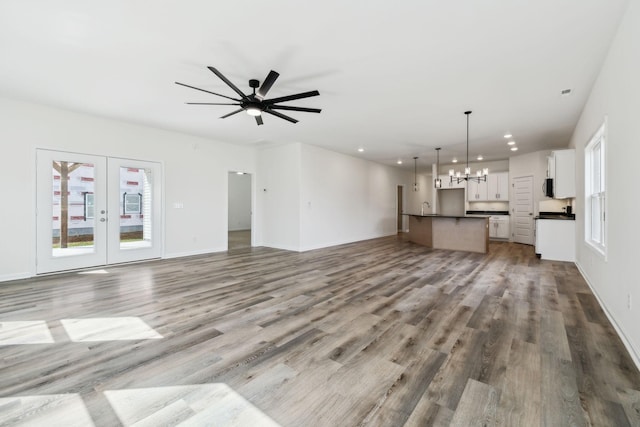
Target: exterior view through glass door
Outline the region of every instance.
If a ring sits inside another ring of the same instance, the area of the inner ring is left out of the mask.
[[[43,150],[37,150],[37,224],[36,273],[44,273],[160,257],[161,253],[161,169],[158,163]]]

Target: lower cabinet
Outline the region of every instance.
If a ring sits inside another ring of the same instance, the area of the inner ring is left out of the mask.
[[[509,239],[510,227],[510,221],[509,216],[505,215],[504,216],[491,216],[489,220],[489,237],[492,239]]]
[[[575,220],[536,219],[536,239],[535,252],[540,255],[540,259],[550,260],[575,262]]]

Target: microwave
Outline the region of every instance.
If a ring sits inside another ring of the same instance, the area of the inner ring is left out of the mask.
[[[553,190],[553,178],[546,178],[543,185],[543,194],[547,197],[553,198],[554,195]]]

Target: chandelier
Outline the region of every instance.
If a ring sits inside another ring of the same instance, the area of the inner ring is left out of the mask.
[[[467,117],[467,126],[466,149],[466,165],[463,175],[460,171],[456,172],[452,169],[449,170],[450,182],[451,183],[455,182],[459,184],[463,181],[486,182],[488,173],[488,167],[481,170],[478,170],[475,176],[471,175],[471,170],[469,166],[469,117],[472,111],[465,111],[464,113]]]

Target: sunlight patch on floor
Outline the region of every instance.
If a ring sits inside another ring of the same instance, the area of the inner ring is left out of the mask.
[[[77,342],[114,341],[121,340],[158,339],[164,338],[141,319],[137,317],[114,317],[112,318],[63,319],[62,318],[61,322],[71,340]]]
[[[45,321],[38,320],[36,321],[18,321],[0,322],[0,345],[40,344],[46,344],[53,343],[54,341]]]
[[[91,427],[95,425],[81,397],[76,394],[55,394],[57,395],[24,396],[0,398],[0,425],[48,426],[83,427]]]
[[[223,427],[279,427],[279,425],[227,385],[222,383],[212,384],[159,387],[151,388],[120,390],[108,390],[104,393],[124,426],[155,426],[159,425],[208,426],[213,425]]]

